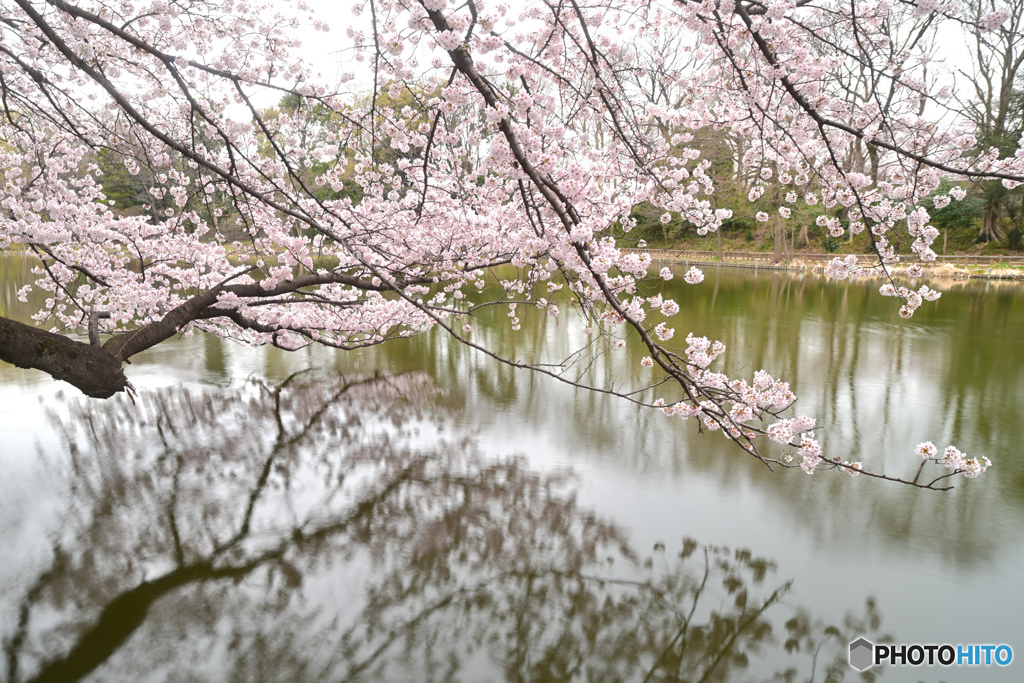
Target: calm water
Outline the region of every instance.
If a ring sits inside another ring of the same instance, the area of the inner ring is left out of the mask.
[[[827,452],[896,474],[913,474],[913,444],[928,439],[993,459],[990,472],[943,495],[834,473],[769,472],[716,434],[697,435],[696,426],[503,367],[436,334],[355,353],[251,349],[203,336],[174,340],[138,357],[125,369],[140,393],[140,402],[87,400],[42,374],[0,365],[0,634],[5,653],[0,680],[185,681],[495,681],[624,680],[749,681],[862,680],[845,662],[846,645],[857,636],[908,643],[1009,643],[1017,655],[1011,668],[871,670],[883,681],[1018,681],[1024,664],[1024,461],[1020,455],[1024,402],[1024,288],[984,283],[957,284],[907,322],[869,284],[710,269],[702,286],[664,285],[684,310],[676,334],[691,330],[726,342],[723,368],[748,376],[761,367],[792,382],[802,412],[816,416]],[[559,357],[582,333],[575,321],[532,315],[518,334],[485,319],[475,327],[488,344],[523,357]],[[24,319],[30,309],[13,294],[30,279],[27,261],[0,257],[0,314]],[[610,353],[597,370],[622,379],[639,367],[639,347]]]

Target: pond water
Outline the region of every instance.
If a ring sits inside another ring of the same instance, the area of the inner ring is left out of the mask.
[[[678,328],[724,341],[723,368],[748,377],[760,367],[792,383],[802,413],[816,416],[825,451],[895,475],[914,475],[914,444],[929,439],[994,461],[987,474],[944,494],[835,473],[770,472],[717,434],[696,434],[696,425],[508,368],[434,333],[362,351],[251,349],[204,335],[173,340],[135,358],[125,371],[139,391],[139,402],[89,400],[42,374],[0,365],[0,638],[6,655],[0,680],[183,681],[656,681],[863,680],[846,662],[847,644],[860,635],[876,642],[1010,644],[1016,656],[1010,667],[874,667],[867,678],[888,681],[1019,681],[1024,668],[1024,461],[1024,288],[996,283],[932,283],[944,296],[905,322],[870,283],[708,268],[699,288],[674,280],[662,286],[682,307]],[[484,343],[525,358],[564,355],[583,332],[574,320],[526,314],[519,334],[498,323],[502,311],[474,326]],[[15,292],[31,279],[27,259],[0,256],[0,314],[24,320],[41,302],[18,303]],[[621,379],[638,369],[642,350],[633,344],[604,356],[598,372]]]

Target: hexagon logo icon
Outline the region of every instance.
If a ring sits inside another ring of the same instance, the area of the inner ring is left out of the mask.
[[[863,671],[873,665],[873,644],[862,637],[850,643],[849,648],[849,665],[859,671]]]

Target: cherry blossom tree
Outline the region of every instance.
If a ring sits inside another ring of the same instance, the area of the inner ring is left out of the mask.
[[[2,175],[0,246],[23,245],[41,258],[36,286],[50,295],[35,319],[51,331],[0,318],[0,360],[49,373],[98,398],[132,390],[121,364],[173,336],[198,330],[249,343],[294,349],[313,343],[350,350],[436,329],[502,362],[623,398],[722,433],[764,463],[891,478],[822,454],[811,417],[783,417],[795,399],[787,384],[762,370],[747,378],[731,378],[710,368],[725,346],[676,327],[677,304],[656,294],[648,277],[651,257],[622,249],[632,207],[645,201],[705,233],[715,231],[731,212],[713,208],[714,185],[694,132],[725,128],[752,141],[742,162],[761,168],[758,197],[768,184],[803,188],[813,180],[820,193],[785,192],[780,220],[799,202],[846,208],[851,233],[868,231],[878,256],[872,263],[835,259],[827,271],[834,278],[878,274],[906,317],[937,292],[895,278],[899,236],[914,241],[910,278],[936,256],[929,246],[937,234],[921,204],[945,176],[1023,182],[1024,156],[964,155],[975,143],[970,125],[923,76],[929,55],[918,47],[892,55],[887,23],[907,15],[994,31],[1007,18],[998,11],[967,19],[956,1],[845,3],[832,0],[608,2],[540,1],[518,7],[476,0],[369,0],[352,6],[340,86],[329,83],[298,58],[297,26],[327,29],[303,4],[192,0],[11,0],[0,9],[0,148]],[[511,330],[519,330],[524,309],[581,317],[584,341],[563,359],[505,357],[474,334],[474,315],[487,306],[507,307]],[[120,216],[111,210],[93,154],[100,151],[155,179],[148,192],[167,207],[158,216]],[[593,359],[630,338],[647,347],[645,381],[608,385]],[[906,482],[939,489],[952,474],[978,475],[988,463],[923,443],[918,454],[950,471]],[[864,100],[844,97],[834,75],[854,64],[885,84]],[[697,58],[649,67],[665,40],[684,41]],[[689,93],[684,106],[670,107],[643,92],[652,74],[666,88]],[[306,102],[266,116],[259,100],[269,92]],[[871,175],[855,171],[850,149],[866,149],[876,158]],[[838,219],[823,215],[820,223],[838,237],[845,229]],[[765,437],[783,445],[781,456],[759,447]],[[685,279],[695,285],[704,277],[694,268]],[[89,330],[88,344],[68,335]],[[359,197],[344,190],[354,179]]]

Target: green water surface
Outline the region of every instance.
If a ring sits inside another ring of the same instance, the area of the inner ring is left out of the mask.
[[[726,343],[721,369],[746,378],[762,368],[792,384],[800,412],[815,416],[826,453],[896,475],[914,476],[914,444],[927,439],[992,459],[987,474],[943,494],[835,473],[770,472],[718,434],[697,434],[697,425],[501,365],[437,333],[361,351],[251,349],[207,335],[175,339],[133,359],[126,372],[139,391],[139,402],[90,400],[40,373],[0,365],[0,638],[6,655],[0,680],[185,681],[642,681],[862,680],[845,661],[846,644],[858,636],[904,643],[1007,643],[1024,659],[1024,461],[1020,454],[1024,401],[1024,288],[1004,283],[930,283],[944,294],[905,322],[873,283],[708,268],[701,286],[664,282],[662,293],[680,303],[676,341],[691,331]],[[585,340],[584,324],[566,312],[557,319],[520,309],[524,330],[511,331],[503,308],[474,322],[474,339],[513,358],[560,360]],[[880,681],[1018,681],[1023,663],[1006,668],[871,669]],[[33,279],[26,258],[0,256],[0,314],[23,320],[43,303],[36,292],[20,304],[15,292]],[[631,341],[595,356],[594,375],[601,381],[641,381],[643,348]]]

